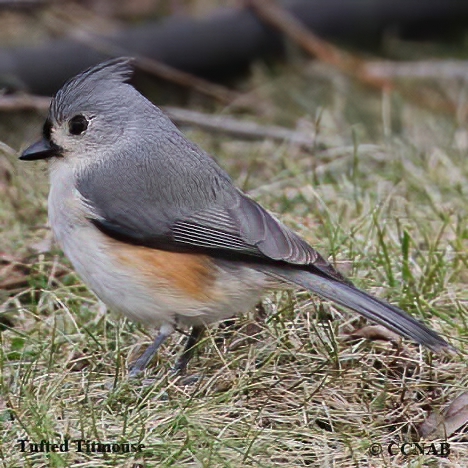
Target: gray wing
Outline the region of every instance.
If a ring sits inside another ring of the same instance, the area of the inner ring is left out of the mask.
[[[302,239],[259,205],[240,191],[235,191],[233,197],[231,192],[230,202],[219,206],[214,205],[193,213],[186,217],[175,221],[172,226],[172,234],[174,241],[180,244],[220,249],[227,249],[298,265],[314,264],[320,255]]]
[[[213,255],[234,257],[240,259],[284,262],[295,265],[311,265],[340,281],[344,278],[306,242],[259,205],[234,187],[230,179],[211,158],[189,142],[176,134],[164,144],[165,158],[151,158],[135,161],[131,154],[121,154],[107,163],[90,166],[78,178],[77,188],[94,214],[91,220],[104,233],[122,241],[154,248],[181,251],[203,250]],[[184,150],[183,164],[170,157],[175,151],[180,157],[181,145]]]

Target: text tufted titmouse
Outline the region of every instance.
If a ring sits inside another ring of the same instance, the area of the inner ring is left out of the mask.
[[[105,304],[135,320],[161,327],[155,341],[134,364],[130,374],[135,375],[143,370],[164,341],[179,325],[193,327],[176,368],[183,371],[206,325],[228,318],[255,305],[265,290],[286,285],[304,288],[366,317],[436,352],[451,347],[439,335],[403,311],[356,288],[304,240],[234,186],[230,178],[207,153],[185,138],[165,115],[127,82],[132,72],[131,59],[110,60],[85,71],[67,82],[54,97],[43,130],[43,138],[22,153],[21,160],[48,159],[51,185],[48,202],[49,221],[55,235],[79,275]]]

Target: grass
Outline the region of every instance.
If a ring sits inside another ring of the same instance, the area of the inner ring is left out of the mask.
[[[468,179],[466,122],[420,109],[396,96],[389,97],[363,90],[328,70],[303,66],[299,69],[278,69],[274,75],[258,66],[249,85],[269,108],[265,123],[302,126],[317,134],[317,145],[312,154],[284,144],[242,142],[191,130],[189,136],[214,154],[238,183],[326,255],[359,286],[402,307],[432,326],[462,351],[460,356],[437,356],[405,340],[398,347],[388,341],[350,340],[348,334],[365,323],[361,318],[322,302],[304,291],[273,292],[264,299],[265,316],[250,310],[227,329],[214,328],[203,341],[198,355],[189,366],[189,374],[201,377],[188,385],[169,371],[182,347],[183,336],[174,336],[163,348],[143,382],[127,380],[127,367],[141,345],[150,343],[153,331],[105,312],[75,274],[57,246],[41,254],[32,248],[45,237],[47,178],[42,164],[20,164],[12,153],[2,157],[9,176],[1,180],[0,221],[5,227],[2,251],[32,265],[27,285],[2,293],[1,317],[8,317],[12,323],[0,335],[0,459],[4,466],[177,467],[426,466],[466,466],[468,459],[463,429],[450,436],[451,456],[387,454],[388,443],[418,442],[417,428],[432,411],[441,411],[466,389],[467,313]],[[17,440],[26,438],[35,443],[82,439],[98,442],[144,444],[142,452],[121,454],[76,452],[76,442],[67,453],[21,453]],[[16,148],[35,138],[43,117],[26,114],[0,117],[0,140]],[[373,457],[369,451],[372,444],[381,444],[384,454]]]

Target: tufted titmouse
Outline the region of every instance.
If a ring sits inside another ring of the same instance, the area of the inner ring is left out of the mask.
[[[79,275],[105,304],[135,320],[160,327],[155,341],[134,364],[130,374],[135,375],[143,370],[164,341],[179,325],[193,328],[176,368],[183,371],[205,326],[230,317],[255,305],[265,290],[286,285],[304,288],[366,317],[436,352],[451,347],[439,335],[403,311],[356,288],[304,240],[234,186],[230,178],[207,153],[185,138],[165,115],[127,82],[132,72],[131,59],[110,60],[85,71],[67,82],[54,97],[43,130],[43,138],[25,150],[19,158],[25,160],[48,159],[51,185],[48,202],[49,221],[55,235]]]

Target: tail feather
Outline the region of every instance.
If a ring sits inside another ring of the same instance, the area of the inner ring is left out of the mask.
[[[362,291],[352,285],[344,283],[302,270],[274,269],[268,273],[280,280],[297,285],[311,291],[320,296],[359,313],[365,317],[376,322],[401,335],[425,346],[435,352],[439,352],[443,350],[454,349],[434,331],[402,310]]]

